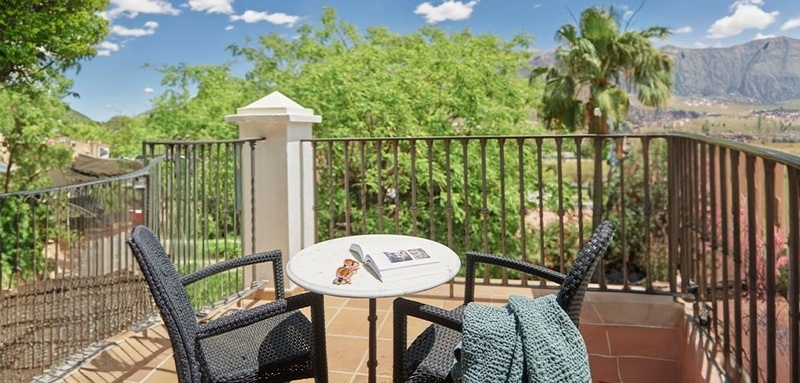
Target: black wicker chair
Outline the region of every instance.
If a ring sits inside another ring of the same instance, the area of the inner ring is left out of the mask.
[[[497,265],[515,269],[560,284],[556,302],[569,314],[575,325],[579,325],[581,308],[590,278],[600,258],[604,256],[614,233],[613,226],[607,220],[597,228],[578,254],[571,270],[566,275],[529,263],[500,256],[474,252],[468,252],[466,258],[466,270],[464,304],[451,311],[402,298],[395,299],[393,307],[394,311],[393,368],[394,382],[450,382],[449,373],[453,363],[453,348],[461,340],[462,317],[466,304],[473,301],[474,297],[476,264],[481,263]],[[433,323],[420,334],[407,349],[407,320],[410,315]]]
[[[187,275],[181,278],[154,233],[144,226],[135,228],[128,242],[139,264],[159,309],[171,341],[179,382],[282,382],[313,377],[316,382],[327,382],[327,366],[323,296],[310,292],[284,299],[281,251],[272,251],[224,261]],[[184,286],[204,278],[230,269],[261,262],[272,262],[275,280],[276,300],[251,309],[237,312],[199,325]],[[298,310],[305,307],[311,307],[312,322]]]

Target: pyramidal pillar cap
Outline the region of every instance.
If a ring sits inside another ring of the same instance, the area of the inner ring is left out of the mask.
[[[237,114],[225,116],[226,122],[254,122],[261,121],[268,122],[272,121],[277,122],[303,122],[318,123],[322,121],[321,116],[315,115],[313,110],[303,107],[293,100],[287,97],[278,91],[274,91],[268,95],[244,107],[237,109]]]

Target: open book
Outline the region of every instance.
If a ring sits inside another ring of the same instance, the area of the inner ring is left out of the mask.
[[[362,262],[373,270],[380,280],[384,282],[407,278],[430,275],[445,272],[444,267],[438,260],[432,257],[423,248],[414,248],[394,250],[387,250],[369,246],[363,246],[357,243],[353,243],[349,249],[357,254]]]

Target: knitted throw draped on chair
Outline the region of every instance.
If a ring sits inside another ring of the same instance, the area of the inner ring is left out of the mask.
[[[591,382],[587,351],[582,336],[568,315],[557,303],[555,295],[550,295],[532,300],[519,296],[511,296],[507,305],[500,308],[470,303],[464,312],[462,346],[455,354],[460,354],[460,362],[455,364],[452,372],[454,380],[464,383],[509,382]]]

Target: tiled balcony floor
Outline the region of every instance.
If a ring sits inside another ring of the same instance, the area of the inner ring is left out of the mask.
[[[170,344],[164,325],[156,325],[143,332],[126,332],[111,340],[116,344],[106,349],[63,380],[65,382],[142,382],[151,383],[176,381],[175,368]],[[325,313],[327,337],[329,377],[331,383],[367,382],[368,328],[367,316],[368,310],[368,299],[353,299],[325,296]],[[386,298],[377,301],[378,325],[378,365],[377,370],[379,382],[391,382],[392,342],[392,299]],[[445,308],[457,307],[463,301],[463,295],[450,299],[450,285],[445,285],[416,295],[412,298]],[[496,296],[505,298],[510,294],[523,294],[531,289],[490,287],[482,290],[494,290]],[[426,327],[424,322],[409,321],[410,339]],[[259,301],[245,299],[240,302],[244,308],[259,305]],[[455,285],[454,291],[463,291],[463,286]],[[492,296],[484,296],[481,300],[488,302]]]
[[[673,343],[662,336],[665,330],[672,336],[677,335],[675,326],[683,309],[676,309],[671,298],[635,294],[591,293],[584,304],[581,331],[587,340],[594,381],[617,382],[638,380],[624,378],[623,363],[631,358],[618,357],[612,352],[615,345],[609,337],[617,326],[603,327],[617,321],[616,316],[643,322],[642,314],[663,321],[664,326],[647,324],[646,329],[653,329],[654,341],[662,344],[658,349],[672,350],[669,354],[647,355],[642,359],[637,357],[637,364],[648,361],[657,362],[659,370],[664,370],[666,381],[674,382],[677,377],[675,370],[680,369],[675,354],[676,342],[663,348],[663,342]],[[176,382],[176,377],[170,344],[163,325],[156,325],[143,332],[127,332],[112,339],[113,345],[107,348],[68,376],[62,381],[71,383],[80,382]],[[330,383],[367,382],[368,332],[367,315],[369,302],[365,299],[353,299],[325,296],[325,309],[329,375]],[[377,373],[379,382],[391,382],[392,360],[392,298],[378,299],[378,362]],[[556,292],[525,287],[481,286],[476,290],[476,301],[486,304],[503,305],[509,295],[536,296]],[[448,309],[458,306],[463,300],[463,285],[453,285],[454,298],[450,298],[450,284],[411,296],[416,300]],[[409,339],[412,339],[428,325],[425,321],[409,320]],[[245,299],[240,302],[243,307],[258,305],[259,301]],[[638,333],[638,341],[646,341],[649,335]],[[648,376],[652,377],[654,366],[649,364]],[[215,312],[214,316],[219,316],[224,309]],[[644,301],[648,308],[642,311]]]

